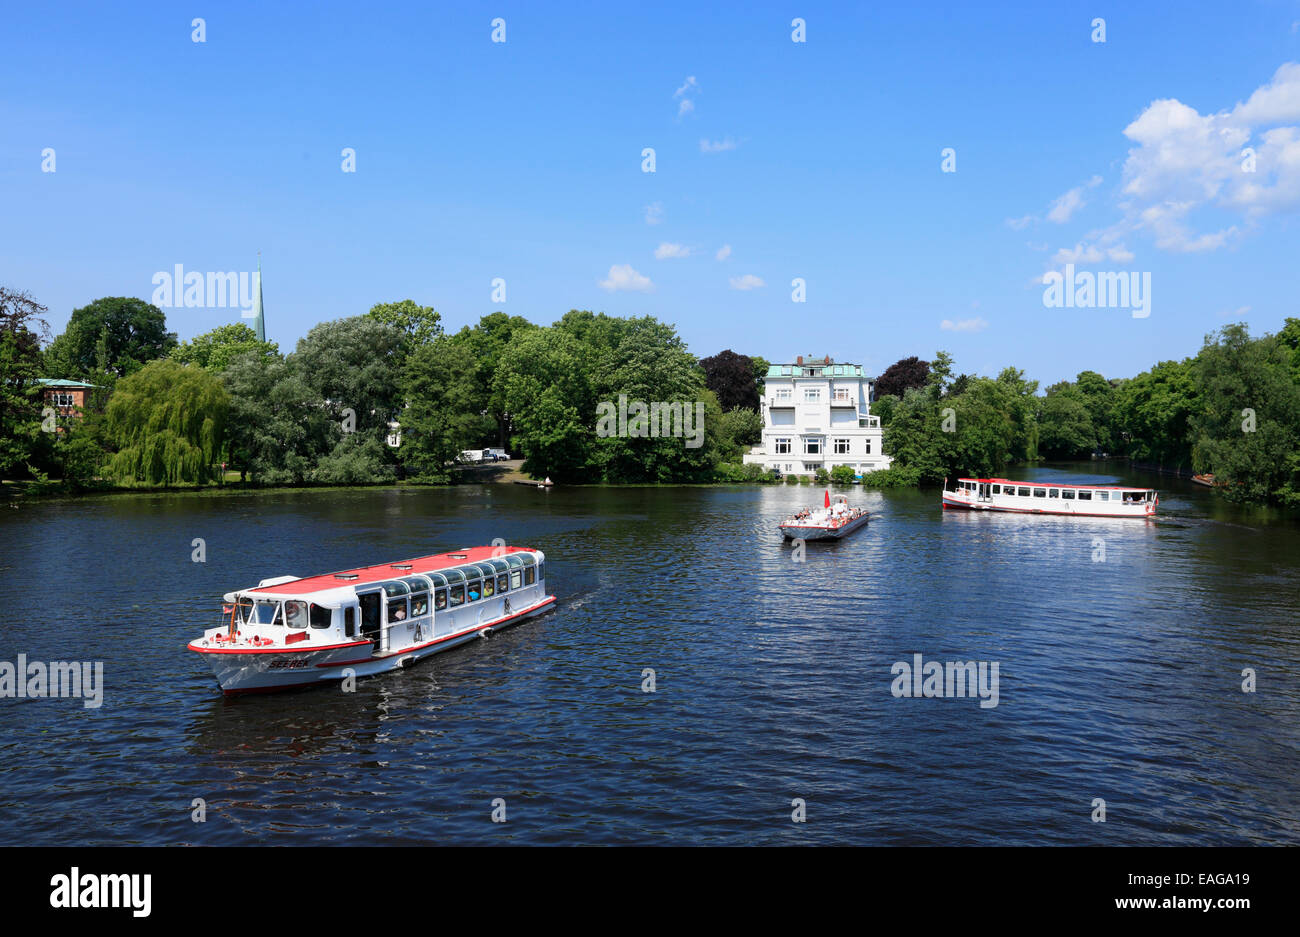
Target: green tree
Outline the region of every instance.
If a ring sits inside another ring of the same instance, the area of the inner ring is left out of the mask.
[[[271,342],[259,342],[253,329],[242,322],[224,324],[177,346],[171,353],[171,358],[186,364],[195,364],[217,374],[224,371],[237,356],[250,352],[270,357],[279,357],[278,344]]]
[[[231,464],[241,472],[241,478],[261,484],[301,484],[310,478],[321,458],[340,439],[339,425],[326,410],[324,401],[286,361],[252,352],[237,356],[220,375],[230,399],[228,448]]]
[[[1293,351],[1280,336],[1269,335],[1251,340],[1245,324],[1233,324],[1209,338],[1191,366],[1202,404],[1191,418],[1192,462],[1199,471],[1213,472],[1229,499],[1300,504],[1300,385],[1292,375]]]
[[[1185,467],[1191,464],[1190,420],[1199,405],[1197,390],[1192,375],[1191,360],[1165,361],[1127,381],[1117,390],[1113,418],[1114,432],[1124,453],[1133,460],[1169,467]]]
[[[432,307],[419,305],[412,300],[407,299],[397,302],[375,304],[368,312],[368,316],[381,323],[392,326],[404,334],[409,340],[411,348],[431,342],[443,334],[440,314]]]
[[[1050,387],[1040,405],[1038,416],[1040,450],[1048,459],[1068,459],[1084,457],[1090,454],[1097,445],[1097,434],[1093,424],[1088,399],[1077,385],[1065,382]]]
[[[168,355],[178,344],[175,333],[167,332],[165,316],[159,308],[138,298],[106,297],[74,310],[65,331],[55,339],[46,352],[47,377],[88,380],[98,371],[107,371],[119,378],[133,373],[151,361]]]
[[[502,355],[494,380],[513,422],[515,444],[525,457],[524,470],[539,476],[550,476],[557,480],[585,480],[589,475],[589,460],[592,454],[594,405],[585,350],[581,341],[564,328],[552,327],[525,331],[514,340]]]
[[[460,451],[475,447],[486,433],[495,429],[491,419],[482,415],[484,395],[479,384],[479,364],[467,336],[444,336],[417,348],[406,360],[402,376],[402,385],[408,405],[401,415],[402,433],[401,457],[409,472],[418,477],[439,481],[446,477],[446,466],[455,461]]]
[[[48,334],[48,326],[43,318],[48,310],[26,293],[0,287],[0,477],[8,476],[31,460],[42,425],[41,387],[37,382],[40,377],[43,362],[40,345],[42,337]]]
[[[212,466],[219,456],[230,401],[219,379],[199,368],[164,359],[154,361],[119,382],[108,406],[108,429],[119,449],[108,464],[108,473],[124,481],[152,484],[201,483],[213,478]]]

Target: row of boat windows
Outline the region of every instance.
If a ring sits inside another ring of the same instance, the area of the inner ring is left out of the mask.
[[[425,574],[414,575],[378,584],[379,591],[359,595],[363,628],[377,628],[381,595],[387,599],[388,622],[428,615],[431,594],[435,612],[479,601],[533,584],[544,577],[544,564],[530,555],[511,554],[509,557]],[[240,621],[244,624],[285,625],[291,629],[328,629],[333,621],[333,609],[301,600],[279,600],[259,599],[252,604],[240,603]],[[353,629],[353,609],[347,608],[345,612],[346,631],[351,636]]]
[[[1015,495],[1020,497],[1053,498],[1087,501],[1091,500],[1106,501],[1113,500],[1120,501],[1122,494],[1124,503],[1142,502],[1150,499],[1150,493],[1139,491],[1127,492],[1065,488],[1052,488],[991,484],[991,494]],[[977,482],[961,482],[960,487],[972,492],[977,492]]]

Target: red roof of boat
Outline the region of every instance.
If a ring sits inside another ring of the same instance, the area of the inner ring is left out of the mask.
[[[1098,490],[1122,490],[1153,491],[1154,489],[1136,486],[1092,485],[1063,484],[1058,482],[1038,481],[1021,481],[1002,478],[981,478],[959,477],[957,481],[971,481],[981,483],[999,483],[1030,487],[1067,488]]]
[[[533,549],[523,547],[479,546],[449,553],[443,553],[306,577],[275,585],[245,590],[250,593],[287,594],[295,595],[349,586],[353,587],[392,580],[420,573],[426,573],[474,563],[513,553],[533,553]]]

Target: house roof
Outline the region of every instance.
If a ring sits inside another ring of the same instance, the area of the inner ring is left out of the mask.
[[[66,388],[95,389],[97,385],[82,382],[63,379],[43,379],[37,379],[36,383],[45,387],[58,388]]]

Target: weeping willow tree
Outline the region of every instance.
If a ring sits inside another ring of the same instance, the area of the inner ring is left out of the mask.
[[[118,383],[107,408],[109,432],[118,449],[106,471],[121,481],[153,484],[202,483],[210,480],[221,449],[230,402],[219,378],[196,366],[184,365],[168,358],[154,361]]]

